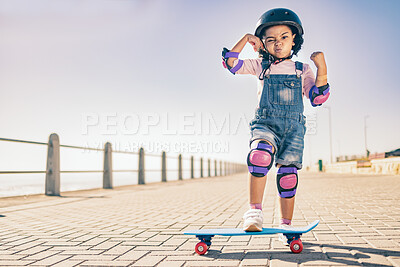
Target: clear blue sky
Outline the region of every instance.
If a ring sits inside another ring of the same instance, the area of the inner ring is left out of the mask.
[[[46,142],[50,133],[59,133],[62,144],[95,146],[106,141],[113,141],[123,146],[142,141],[146,143],[209,142],[225,146],[226,153],[214,151],[212,157],[245,163],[250,135],[247,123],[251,120],[256,104],[257,78],[250,76],[233,76],[221,67],[221,47],[231,47],[246,33],[253,33],[257,20],[262,13],[273,7],[286,7],[295,11],[302,20],[305,31],[305,42],[297,60],[312,64],[309,57],[314,50],[325,52],[332,93],[328,103],[332,110],[333,156],[364,153],[364,118],[367,114],[367,144],[371,152],[384,152],[400,147],[400,108],[398,103],[400,96],[398,85],[400,32],[399,1],[148,1],[87,1],[1,0],[0,5],[0,84],[1,88],[0,111],[1,137],[41,141]],[[329,160],[328,109],[313,108],[307,103],[306,111],[312,131],[306,135],[305,165],[316,162],[320,158]],[[30,168],[43,168],[42,154],[31,147],[0,143],[1,169]],[[219,134],[213,131],[208,135],[205,126],[198,123],[200,117],[212,116],[223,131]],[[255,58],[256,54],[247,46],[241,54],[241,58]],[[9,157],[10,151],[16,149],[23,154],[23,163],[13,163],[22,156]],[[146,133],[146,120],[159,118],[159,122]],[[141,123],[137,134],[127,134],[124,129],[134,129],[138,118]],[[229,114],[231,121],[230,132],[222,122]],[[183,115],[188,115],[188,123],[185,129],[179,121]],[[110,123],[107,130],[105,121],[108,115],[117,115]],[[88,128],[87,135],[84,126],[98,119],[98,123]],[[165,113],[169,114],[168,127],[165,127]]]

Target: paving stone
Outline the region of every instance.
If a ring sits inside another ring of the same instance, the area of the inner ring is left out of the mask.
[[[80,263],[79,266],[94,266],[98,267],[103,266],[130,266],[131,264],[131,262],[129,261],[87,261]]]
[[[180,267],[184,266],[185,262],[183,261],[163,261],[156,266],[158,267]]]
[[[219,261],[213,261],[195,262],[189,262],[185,264],[185,267],[188,266],[204,266],[222,266],[237,266],[241,263],[237,261],[223,261],[217,260]]]
[[[363,264],[378,264],[387,265],[391,263],[387,260],[385,256],[381,255],[373,254],[368,253],[367,255],[366,253],[366,257],[360,258],[359,261]]]
[[[24,260],[41,260],[50,257],[54,255],[59,254],[59,252],[57,251],[43,251],[29,256],[24,258]]]
[[[17,261],[11,260],[13,261],[9,260],[0,260],[0,266],[24,266],[32,263],[35,261]]]
[[[378,248],[400,248],[400,246],[397,244],[399,243],[392,240],[382,239],[375,239],[365,238],[373,247]]]
[[[12,254],[13,255],[7,254],[3,254],[5,255],[0,255],[0,261],[6,260],[4,261],[11,260],[18,260],[26,256],[22,255],[20,255]]]
[[[269,259],[255,259],[245,258],[240,262],[240,266],[268,266]]]
[[[41,266],[45,265],[46,266],[50,266],[58,263],[63,261],[64,260],[68,259],[70,256],[59,255],[55,255],[44,259],[31,264],[31,265],[35,266],[36,265]]]
[[[117,259],[122,261],[125,260],[135,261],[139,259],[150,252],[146,251],[132,251],[132,250],[118,257]]]
[[[276,259],[272,259],[270,262],[270,267],[296,267],[298,266],[297,262],[289,262],[284,260]]]
[[[147,255],[149,256],[145,256],[133,264],[132,266],[154,266],[161,262],[167,256],[155,256]]]
[[[51,265],[51,267],[68,267],[81,266],[81,263],[84,261],[77,261],[68,259],[63,261],[62,261],[56,264]]]

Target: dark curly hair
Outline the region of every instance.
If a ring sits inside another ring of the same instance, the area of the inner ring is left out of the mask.
[[[298,35],[298,31],[296,27],[289,25],[285,25],[288,26],[290,28],[293,34],[296,34],[294,41],[295,45],[292,48],[293,51],[292,56],[297,54],[300,50],[304,42],[303,36],[299,34]],[[269,54],[265,51],[260,49],[258,52],[259,52],[259,57],[265,58],[267,59],[269,58]],[[264,36],[266,31],[269,27],[266,27],[262,35],[263,36]]]

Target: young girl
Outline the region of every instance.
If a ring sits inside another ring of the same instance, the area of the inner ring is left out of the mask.
[[[224,48],[223,53],[224,66],[234,74],[252,74],[259,78],[258,103],[255,113],[255,117],[249,124],[251,130],[250,149],[247,159],[249,174],[249,195],[250,209],[243,215],[244,221],[243,230],[248,231],[261,231],[263,222],[262,203],[267,174],[272,166],[274,159],[277,169],[277,185],[280,198],[281,212],[281,227],[290,228],[293,213],[296,190],[298,183],[297,170],[301,170],[304,144],[304,136],[306,131],[303,101],[303,94],[310,100],[312,106],[320,106],[330,95],[327,80],[327,69],[323,52],[314,52],[310,57],[317,69],[317,75],[316,80],[309,65],[292,61],[292,56],[298,53],[303,43],[303,28],[300,20],[294,12],[288,9],[279,8],[266,11],[260,18],[256,27],[255,35],[245,34],[231,50]],[[247,42],[259,53],[260,58],[240,60],[238,56]],[[281,234],[280,239],[286,243]]]

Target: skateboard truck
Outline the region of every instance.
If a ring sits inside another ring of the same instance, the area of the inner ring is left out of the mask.
[[[207,251],[208,249],[211,245],[211,240],[214,235],[202,236],[204,235],[196,235],[196,236],[200,241],[200,242],[196,244],[195,249],[196,253],[200,255],[204,255]]]
[[[288,243],[290,248],[293,253],[300,253],[303,249],[303,245],[301,239],[300,240],[301,234],[282,234],[285,235],[287,239],[287,243]]]

